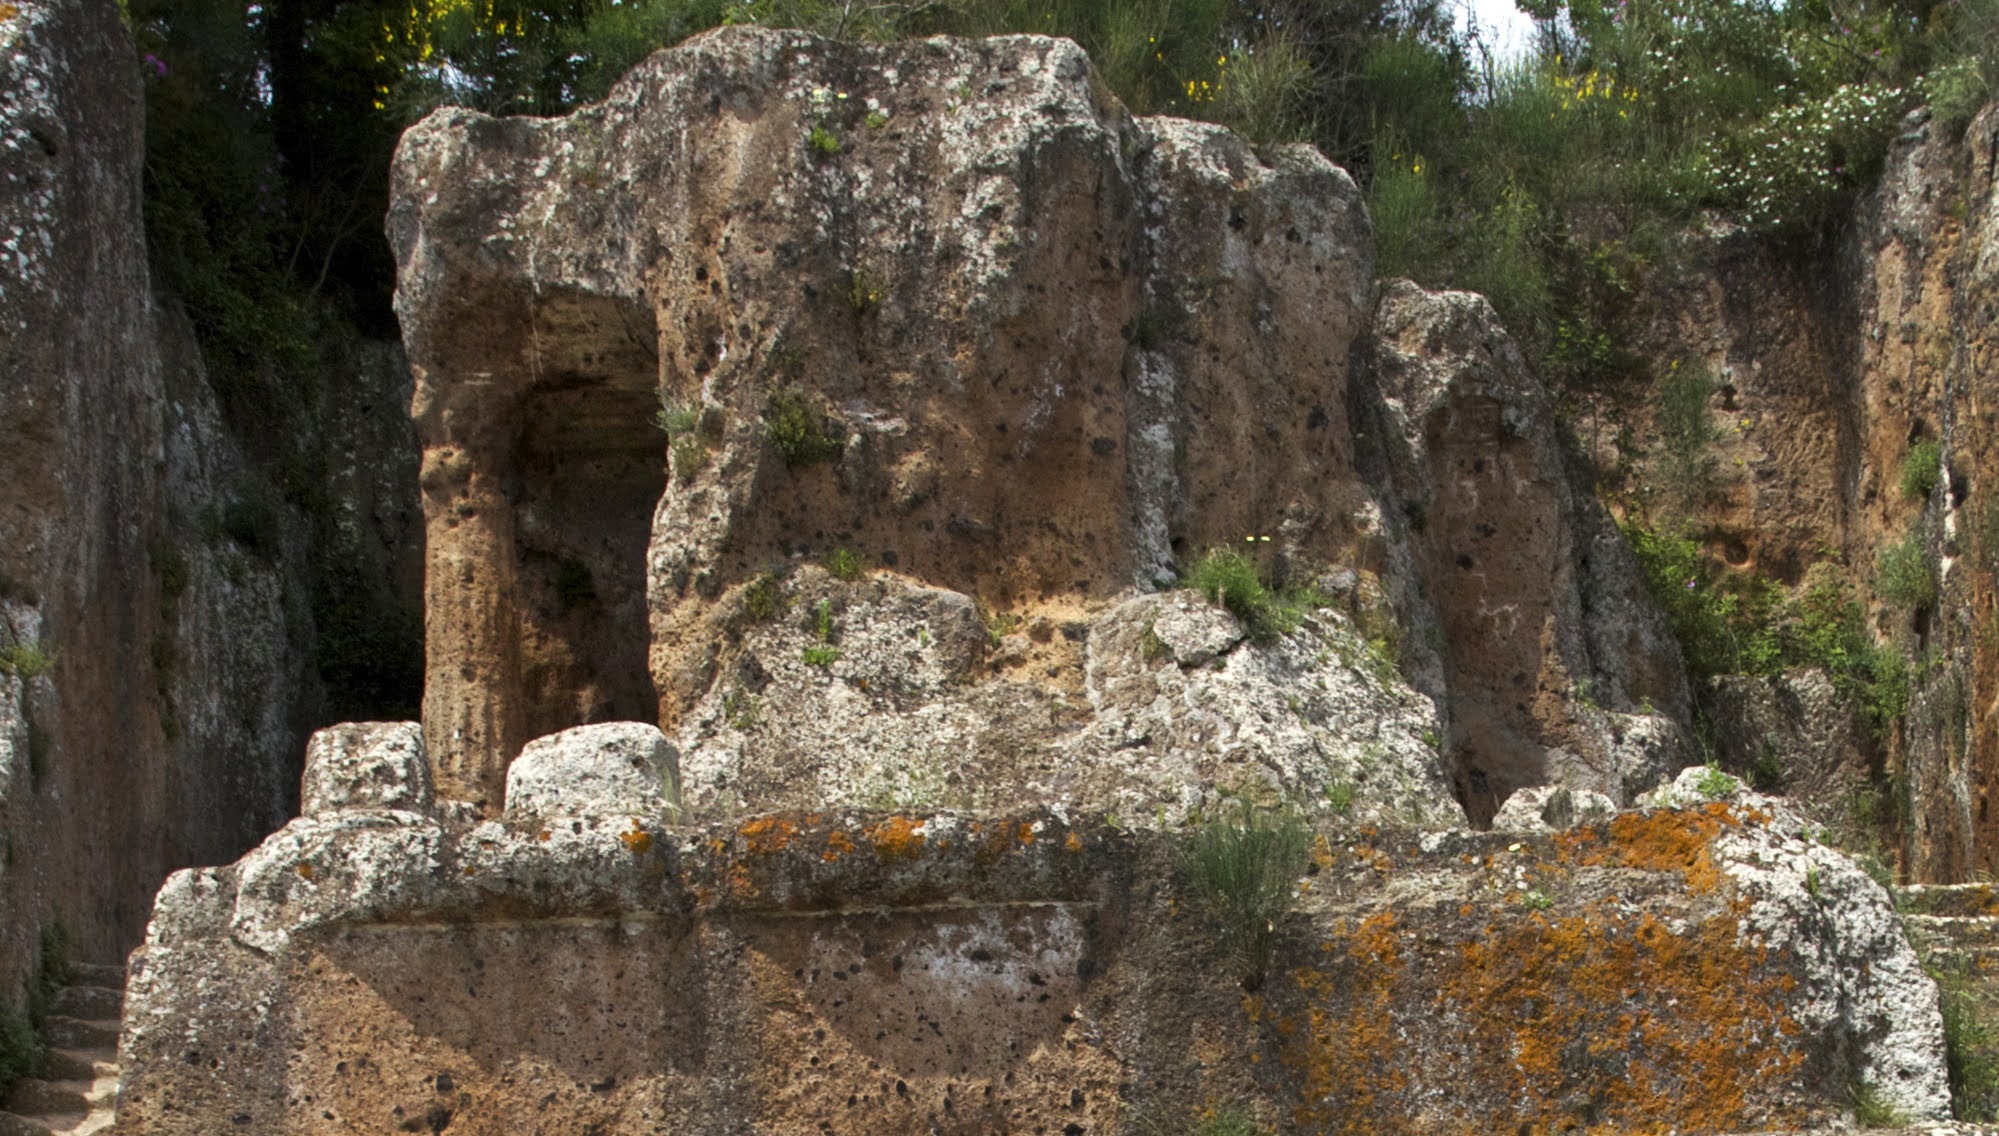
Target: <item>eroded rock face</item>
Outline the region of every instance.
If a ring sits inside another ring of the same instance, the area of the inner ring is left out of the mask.
[[[608,723],[571,729],[530,743],[509,767],[506,795],[508,819],[530,820],[581,817],[670,815],[678,806],[678,754],[656,727],[642,723]]]
[[[1182,1120],[1227,1101],[1278,1127],[1367,1131],[1551,1130],[1585,1122],[1618,1130],[1767,1131],[1830,1122],[1859,1082],[1914,1121],[1947,1113],[1936,1000],[1881,888],[1772,802],[1733,790],[1710,801],[1697,770],[1665,792],[1682,806],[1580,821],[1560,834],[1394,833],[1349,825],[1321,831],[1261,991],[1246,999],[1180,868],[1180,837],[1050,812],[812,811],[674,828],[659,815],[493,822],[403,810],[348,809],[295,822],[236,865],[175,874],[133,967],[122,1053],[121,1126],[159,1136],[206,1135],[225,1125],[308,1134],[424,1125],[498,1132],[533,1114],[560,1131],[699,1133],[825,1126],[835,1132],[1019,1131],[1072,1124],[1112,1131],[1135,1115]]]
[[[1411,690],[1341,612],[1328,608],[1309,613],[1298,632],[1270,645],[1252,642],[1234,616],[1187,590],[1141,595],[1062,623],[1038,616],[993,643],[968,597],[884,575],[849,583],[808,567],[772,589],[778,610],[761,622],[730,606],[716,618],[740,629],[718,658],[721,677],[681,720],[686,802],[694,816],[733,816],[768,806],[1008,809],[1023,801],[1049,802],[1148,824],[1181,819],[1230,792],[1298,801],[1316,813],[1389,823],[1446,826],[1464,822],[1438,761],[1442,726],[1431,700]]]
[[[368,808],[427,810],[433,805],[429,763],[418,723],[344,723],[315,733],[307,745],[301,795],[304,816],[345,809]]]
[[[444,790],[495,805],[507,761],[528,738],[579,722],[625,717],[674,725],[713,693],[733,644],[713,619],[718,600],[770,570],[844,547],[921,585],[958,592],[990,610],[1070,622],[1184,565],[1208,545],[1269,533],[1286,559],[1321,564],[1366,546],[1370,498],[1353,474],[1346,417],[1349,344],[1365,323],[1371,283],[1366,225],[1352,180],[1305,147],[1256,152],[1226,131],[1172,120],[1133,121],[1097,87],[1074,44],[1033,38],[870,47],[739,28],[707,34],[643,63],[604,103],[558,121],[504,120],[444,110],[408,132],[399,151],[391,228],[400,263],[399,309],[417,378],[430,558],[427,727]],[[672,454],[652,423],[660,399],[690,409]]]
[[[1440,654],[1450,716],[1450,771],[1469,814],[1482,824],[1517,790],[1551,782],[1625,801],[1686,764],[1688,748],[1675,723],[1685,720],[1689,703],[1679,649],[1649,598],[1615,524],[1579,486],[1558,436],[1551,401],[1483,297],[1466,292],[1431,293],[1400,280],[1385,285],[1374,330],[1374,363],[1414,572],[1436,620],[1431,648]]]

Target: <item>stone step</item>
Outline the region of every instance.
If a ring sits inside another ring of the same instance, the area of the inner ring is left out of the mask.
[[[47,1043],[57,1048],[80,1049],[116,1049],[121,1025],[119,1018],[91,1019],[76,1018],[63,1015],[52,1015],[47,1019],[46,1035]]]
[[[61,1080],[95,1080],[106,1075],[115,1078],[119,1075],[116,1050],[108,1048],[70,1049],[52,1047],[47,1050],[44,1063],[45,1070],[51,1078]]]
[[[1932,971],[1965,979],[1981,987],[1999,984],[1999,945],[1980,945],[1956,946],[1946,943],[1936,943],[1928,946],[1924,953],[1925,966]]]
[[[109,1109],[86,1113],[40,1116],[23,1116],[0,1111],[0,1136],[100,1136],[111,1131],[116,1120]]]
[[[59,990],[54,1001],[53,1012],[67,1016],[88,1019],[118,1018],[122,1013],[124,994],[122,988],[88,985],[70,985]]]
[[[76,984],[108,987],[123,990],[127,980],[126,967],[122,964],[72,963],[68,965],[69,981]]]
[[[88,1112],[100,1106],[108,1106],[113,1102],[117,1088],[117,1075],[94,1079],[54,1080],[28,1079],[18,1082],[6,1101],[9,1110],[18,1114],[33,1116]]]
[[[1956,916],[1921,914],[1905,914],[1904,919],[1906,927],[1922,946],[1967,948],[1972,947],[1999,946],[1999,919],[1982,916]]]
[[[1989,882],[1941,885],[1908,885],[1895,890],[1896,904],[1904,913],[1948,916],[1999,916],[1999,893]]]

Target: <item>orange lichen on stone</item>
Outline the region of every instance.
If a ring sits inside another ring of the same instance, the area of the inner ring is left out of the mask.
[[[781,817],[762,817],[750,821],[740,826],[739,833],[745,840],[749,854],[769,855],[781,852],[788,847],[797,830],[793,823]]]
[[[875,849],[879,858],[886,862],[921,855],[925,838],[923,834],[924,822],[897,815],[889,817],[865,830],[865,837]]]
[[[1070,832],[1065,839],[1064,846],[1066,850],[1072,853],[1080,852],[1084,849],[1084,844],[1080,837],[1074,832]]]
[[[1766,948],[1741,945],[1737,920],[1723,914],[1701,920],[1677,934],[1651,912],[1633,922],[1606,908],[1552,921],[1540,915],[1503,922],[1463,949],[1462,964],[1439,976],[1436,1011],[1458,1017],[1469,1040],[1466,1082],[1496,1086],[1494,1098],[1512,1102],[1511,1115],[1487,1117],[1497,1128],[1553,1129],[1573,1120],[1627,1131],[1650,1125],[1686,1132],[1762,1128],[1772,1119],[1749,1108],[1753,1090],[1782,1084],[1796,1074],[1806,1057],[1793,1041],[1802,1031],[1786,1010],[1787,975],[1772,974]]]
[[[545,843],[549,842],[552,837],[552,830],[544,829],[538,832],[536,837],[537,841]]]
[[[1311,861],[1318,868],[1323,871],[1331,868],[1335,861],[1335,855],[1327,838],[1323,833],[1314,834],[1311,851]]]
[[[300,877],[309,881],[315,878],[315,870],[312,864],[308,862],[301,862],[296,865],[295,870]]]
[[[1018,824],[1017,836],[1018,842],[1024,846],[1033,844],[1036,838],[1036,833],[1032,824],[1025,822]]]
[[[1478,931],[1456,922],[1455,944],[1410,953],[1410,943],[1433,939],[1438,927],[1407,935],[1386,912],[1333,931],[1312,965],[1298,967],[1263,1011],[1274,1019],[1267,1043],[1295,1087],[1294,1121],[1301,1130],[1359,1134],[1382,1132],[1705,1132],[1789,1127],[1802,1121],[1779,1088],[1801,1076],[1808,1058],[1789,1008],[1795,984],[1766,948],[1740,943],[1737,918],[1727,912],[1691,919],[1679,933],[1658,913],[1627,917],[1602,904],[1566,918],[1509,914]]]
[[[822,854],[822,861],[830,863],[852,853],[856,847],[852,840],[842,831],[834,830],[827,836],[827,848]]]
[[[1407,1064],[1391,1013],[1403,986],[1402,961],[1397,938],[1397,919],[1393,913],[1379,913],[1336,933],[1323,962],[1293,971],[1293,983],[1305,997],[1305,1022],[1283,1017],[1277,1024],[1281,1062],[1297,1079],[1299,1100],[1294,1111],[1297,1125],[1310,1130],[1372,1136],[1383,1113],[1378,1101],[1379,1094],[1400,1094],[1407,1086]]]
[[[640,820],[634,816],[631,820],[631,828],[619,834],[618,839],[636,855],[643,855],[651,850],[654,842],[652,836],[644,829]]]
[[[1647,871],[1679,871],[1690,889],[1697,894],[1711,892],[1722,883],[1722,873],[1712,857],[1712,842],[1724,827],[1737,823],[1724,805],[1715,805],[1696,811],[1666,811],[1620,814],[1609,823],[1609,840],[1601,844],[1576,843],[1570,847],[1585,866],[1618,866]]]

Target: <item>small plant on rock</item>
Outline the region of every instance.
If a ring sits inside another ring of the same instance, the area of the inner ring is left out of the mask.
[[[1935,565],[1922,529],[1919,524],[1900,540],[1883,548],[1878,556],[1876,584],[1882,598],[1893,605],[1910,610],[1920,609],[1930,604],[1936,598]]]
[[[1876,1087],[1857,1078],[1849,1089],[1849,1103],[1855,1124],[1862,1128],[1897,1128],[1903,1125],[1904,1119],[1898,1110],[1882,1096]]]
[[[846,297],[851,308],[857,313],[863,313],[877,306],[885,298],[886,290],[878,278],[865,268],[855,268],[849,274],[846,289]]]
[[[753,622],[766,622],[776,616],[784,605],[778,574],[772,571],[765,571],[743,587],[742,600],[744,614]]]
[[[827,435],[821,417],[798,392],[779,389],[767,398],[764,415],[766,435],[772,446],[787,465],[794,468],[833,460],[842,452],[841,442]]]
[[[842,546],[835,549],[825,558],[824,565],[828,572],[837,579],[846,582],[855,582],[861,579],[867,569],[861,557],[846,547]]]
[[[1709,799],[1716,800],[1732,799],[1739,791],[1742,785],[1738,779],[1724,772],[1715,765],[1710,764],[1695,783],[1696,790]]]
[[[1923,501],[1929,498],[1941,481],[1941,443],[1931,439],[1924,439],[1914,443],[1905,457],[1901,469],[1900,486],[1903,497],[1910,500]]]
[[[1225,1104],[1203,1111],[1193,1128],[1193,1136],[1262,1136],[1267,1131],[1258,1124],[1248,1109],[1234,1104]]]
[[[808,665],[819,667],[828,667],[842,656],[840,650],[830,643],[833,631],[831,601],[822,599],[816,607],[814,615],[814,633],[819,642],[803,649],[800,659]]]
[[[1956,1120],[1988,1122],[1999,1118],[1999,1038],[1981,1017],[1971,975],[1963,964],[1954,969],[1931,972],[1939,985],[1948,1084]]]
[[[1302,618],[1307,599],[1282,595],[1265,582],[1256,563],[1247,556],[1231,548],[1215,548],[1200,558],[1189,572],[1185,583],[1233,614],[1254,642],[1269,644],[1296,630]]]
[[[821,124],[812,127],[807,136],[808,145],[813,154],[822,158],[828,158],[838,154],[842,148],[842,143],[838,134],[828,126]]]
[[[1296,811],[1285,807],[1267,808],[1238,800],[1226,803],[1192,832],[1183,853],[1183,868],[1197,902],[1205,914],[1244,989],[1254,991],[1262,986],[1279,940],[1279,923],[1290,906],[1295,881],[1305,868],[1309,839],[1308,829]]]
[[[54,654],[42,648],[39,643],[25,642],[16,642],[0,649],[0,674],[11,675],[27,681],[49,673],[53,668],[55,660]]]

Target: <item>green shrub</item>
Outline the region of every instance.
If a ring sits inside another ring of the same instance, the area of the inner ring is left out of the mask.
[[[1902,1115],[1880,1095],[1875,1086],[1856,1078],[1849,1088],[1849,1105],[1855,1124],[1862,1128],[1900,1128],[1904,1122]]]
[[[1242,987],[1252,991],[1261,987],[1280,937],[1279,924],[1291,904],[1295,881],[1305,868],[1309,833],[1301,817],[1289,808],[1264,808],[1241,800],[1226,802],[1192,831],[1182,856],[1183,868],[1196,902],[1211,925]]]
[[[1356,801],[1357,791],[1355,783],[1348,779],[1342,778],[1326,784],[1324,795],[1327,806],[1334,814],[1341,816],[1350,815]]]
[[[1935,563],[1920,523],[1900,540],[1886,546],[1880,551],[1877,561],[1876,587],[1883,600],[1902,609],[1915,610],[1928,606],[1936,598]]]
[[[1724,800],[1734,798],[1741,788],[1740,781],[1710,763],[1695,784],[1695,789],[1710,800]]]
[[[773,618],[782,610],[783,602],[780,577],[773,571],[764,571],[744,586],[742,594],[743,611],[752,622],[765,622]]]
[[[697,403],[664,402],[654,418],[654,425],[670,438],[677,438],[696,433],[700,427],[702,416],[701,409]]]
[[[1945,1048],[1947,1077],[1951,1094],[1953,1115],[1959,1120],[1983,1122],[1999,1119],[1999,1038],[1982,1017],[1970,976],[1962,968],[1931,972],[1938,983]]]
[[[1682,366],[1676,362],[1659,386],[1657,409],[1663,479],[1678,506],[1691,509],[1703,503],[1711,491],[1715,459],[1710,450],[1715,437],[1708,404],[1713,390],[1713,378],[1703,366]]]
[[[710,446],[697,434],[686,434],[674,440],[671,447],[671,463],[676,479],[683,484],[690,482],[698,472],[707,465],[710,455]]]
[[[30,680],[49,673],[54,668],[55,658],[54,653],[46,650],[38,643],[17,642],[0,649],[0,673]]]
[[[767,398],[764,415],[766,435],[772,446],[787,465],[795,468],[836,459],[842,451],[842,443],[827,435],[821,417],[798,392],[779,389]]]
[[[824,565],[828,572],[837,579],[846,582],[857,582],[865,574],[866,568],[863,559],[845,546],[835,548],[825,559]]]
[[[1938,486],[1941,476],[1941,449],[1938,441],[1925,439],[1912,445],[1902,464],[1900,486],[1904,499],[1926,501]]]
[[[842,656],[838,648],[825,644],[809,645],[801,651],[801,659],[805,664],[817,667],[829,667]]]
[[[842,143],[838,133],[822,124],[813,126],[808,135],[808,144],[811,151],[817,156],[824,158],[836,155],[842,150]]]
[[[863,313],[875,307],[885,298],[886,292],[884,286],[871,272],[864,268],[854,268],[848,275],[845,291],[848,304],[857,313]]]
[[[1279,143],[1305,140],[1312,134],[1309,106],[1314,80],[1311,64],[1295,44],[1283,35],[1276,33],[1247,48],[1240,48],[1227,58],[1219,100],[1220,120],[1254,143]]]
[[[1661,532],[1632,521],[1623,530],[1652,596],[1659,603],[1681,648],[1688,671],[1699,679],[1730,673],[1770,673],[1779,661],[1780,644],[1770,618],[1771,596],[1757,581],[1721,573],[1689,531]]]
[[[830,600],[821,599],[815,607],[813,632],[821,643],[830,643],[832,636],[832,608]]]
[[[1216,548],[1203,555],[1188,573],[1186,584],[1202,592],[1209,601],[1225,608],[1235,616],[1253,641],[1267,645],[1297,629],[1309,597],[1288,597],[1279,594],[1264,581],[1255,562],[1245,555],[1230,548]]]

